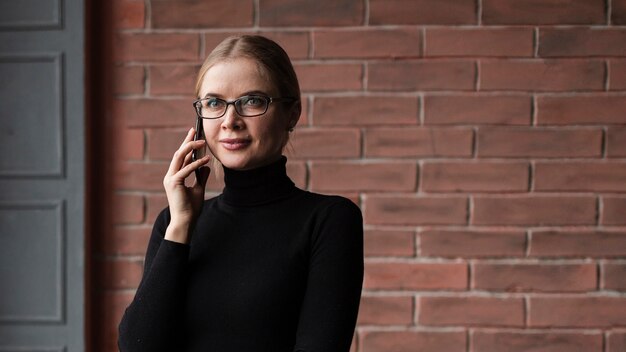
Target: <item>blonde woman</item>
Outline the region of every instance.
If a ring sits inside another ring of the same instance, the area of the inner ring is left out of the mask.
[[[296,75],[287,54],[275,42],[260,36],[229,37],[216,47],[201,66],[196,87],[197,99],[194,103],[200,128],[191,129],[174,155],[164,180],[169,207],[163,210],[156,220],[147,251],[143,277],[134,299],[126,311],[120,325],[119,347],[121,351],[286,352],[348,352],[354,332],[363,278],[363,233],[361,212],[352,202],[342,197],[321,195],[297,189],[285,172],[286,157],[281,154],[301,113],[300,91]],[[222,194],[204,201],[204,189],[213,157],[212,167],[223,167],[225,187]],[[192,187],[185,186],[184,180],[195,172],[197,180]],[[206,156],[192,159],[192,151],[201,152],[205,147],[211,152]]]

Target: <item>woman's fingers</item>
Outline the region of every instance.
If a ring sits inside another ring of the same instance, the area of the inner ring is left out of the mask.
[[[192,126],[190,129],[185,137],[185,138],[179,147],[179,149],[185,145],[185,143],[186,143],[193,140],[193,136],[195,135],[195,130]]]
[[[184,159],[183,163],[181,167],[182,168],[188,165],[192,160],[192,155],[193,151],[192,151],[188,153],[187,154]]]
[[[167,172],[167,175],[172,175],[177,171],[180,169],[180,152],[183,147],[188,143],[193,140],[193,136],[195,133],[194,129],[190,128],[182,143],[179,147],[179,148],[174,154]]]
[[[179,171],[183,167],[185,166],[185,158],[189,155],[192,150],[201,148],[204,145],[205,141],[201,140],[196,141],[186,141],[174,154],[167,173],[168,175],[172,175]]]
[[[197,169],[208,163],[210,159],[210,156],[206,156],[200,159],[190,163],[182,168],[176,173],[176,177],[180,177],[180,178],[184,179]]]

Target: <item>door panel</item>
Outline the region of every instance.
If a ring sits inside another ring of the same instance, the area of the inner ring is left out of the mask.
[[[85,151],[84,82],[84,0],[30,0],[16,1],[0,0],[0,284],[0,351],[84,351],[84,290],[84,219]]]

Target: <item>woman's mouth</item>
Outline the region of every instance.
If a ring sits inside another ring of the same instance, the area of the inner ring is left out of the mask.
[[[249,146],[251,142],[249,139],[233,138],[227,138],[219,140],[220,143],[225,149],[233,151],[243,149]]]

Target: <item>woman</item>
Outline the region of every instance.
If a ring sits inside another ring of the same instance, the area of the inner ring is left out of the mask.
[[[156,220],[147,250],[143,277],[133,301],[126,311],[120,325],[120,351],[301,352],[349,351],[358,311],[363,275],[363,234],[361,213],[353,203],[342,197],[321,195],[297,189],[285,173],[286,160],[282,152],[301,113],[299,86],[292,65],[283,49],[271,40],[258,36],[228,37],[208,56],[200,70],[196,88],[198,99],[194,104],[205,134],[206,144],[215,158],[223,165],[225,188],[218,197],[203,201],[204,189],[209,172],[209,155],[193,162],[191,153],[206,146],[204,140],[193,141],[195,132],[192,128],[174,155],[164,180],[169,207],[162,211]],[[192,187],[186,187],[183,181],[195,171],[198,179]]]

